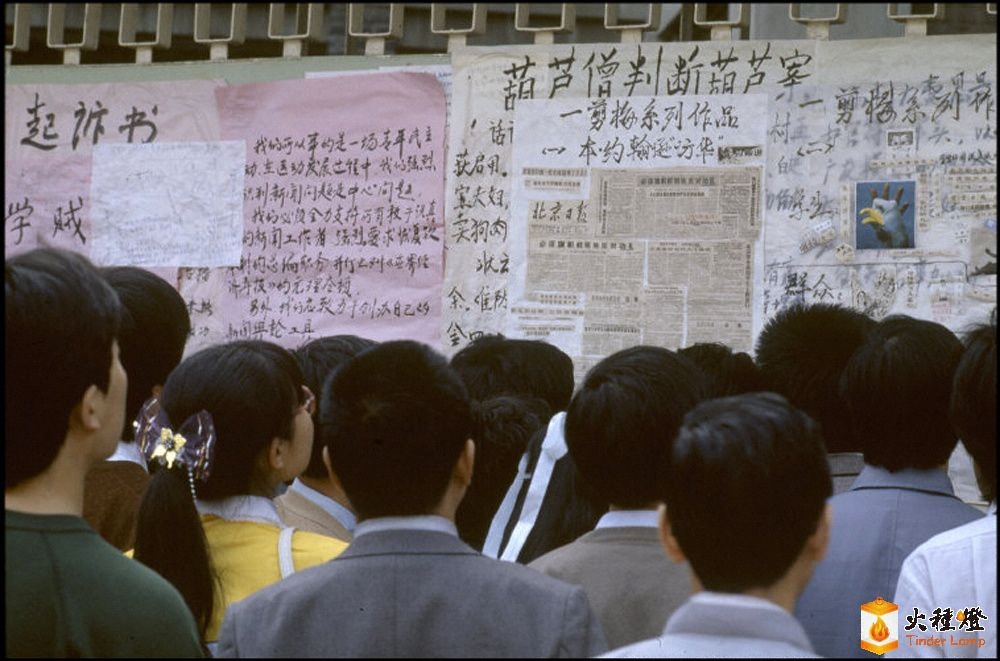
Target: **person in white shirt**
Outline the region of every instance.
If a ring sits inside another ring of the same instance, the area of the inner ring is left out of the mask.
[[[823,440],[816,423],[776,393],[755,393],[704,401],[685,417],[664,470],[659,525],[662,544],[672,560],[691,565],[694,595],[670,617],[661,636],[614,650],[606,657],[816,657],[803,628],[791,615],[796,601],[826,549],[829,533],[829,509],[825,502],[833,491]]]
[[[966,348],[955,374],[950,411],[953,425],[974,460],[975,474],[984,499],[991,502],[987,516],[936,535],[913,551],[903,563],[894,599],[906,621],[902,626],[897,656],[916,657],[964,657],[997,658],[997,572],[996,427],[996,330],[995,313],[990,323],[975,327],[966,338]],[[927,644],[931,638],[941,639],[942,644]]]

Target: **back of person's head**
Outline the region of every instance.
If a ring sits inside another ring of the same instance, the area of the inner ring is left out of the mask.
[[[451,360],[451,366],[461,378],[473,399],[482,401],[493,397],[506,395],[539,398],[545,400],[553,413],[565,410],[573,393],[574,382],[572,358],[555,346],[542,341],[505,338],[501,335],[479,337],[454,355]]]
[[[152,476],[137,516],[135,558],[154,569],[177,587],[197,620],[203,635],[212,618],[214,579],[208,548],[191,490],[192,484],[198,499],[211,500],[244,495],[273,495],[266,492],[269,448],[274,439],[293,439],[298,412],[305,399],[301,370],[289,351],[266,341],[246,340],[208,347],[186,358],[168,377],[159,399],[171,429],[176,433],[188,419],[204,411],[210,414],[216,435],[208,479],[201,480],[188,475],[188,467],[176,461],[171,469],[151,461]]]
[[[119,335],[120,359],[128,375],[129,381],[126,408],[125,427],[122,433],[122,440],[132,441],[134,429],[132,424],[144,403],[151,395],[152,387],[164,384],[168,375],[181,360],[186,341],[191,328],[189,314],[183,299],[174,287],[157,275],[138,267],[104,267],[100,273],[116,292],[122,304],[122,320]]]
[[[353,335],[337,335],[314,339],[292,352],[301,369],[305,385],[318,397],[321,393],[326,379],[343,364],[360,353],[377,345],[375,341]],[[315,425],[315,439],[309,464],[302,475],[323,480],[328,476],[322,458],[323,445],[320,441],[318,406],[313,418]]]
[[[957,444],[957,437],[948,417],[954,373],[962,352],[962,344],[952,332],[940,324],[903,315],[893,315],[879,322],[845,367],[841,382],[841,391],[846,400],[855,437],[859,439],[866,463],[896,471],[906,468],[924,469],[944,465]]]
[[[592,368],[568,407],[565,424],[565,437],[568,449],[590,494],[598,501],[625,508],[645,507],[659,500],[658,474],[664,457],[668,455],[677,430],[685,414],[703,398],[705,391],[704,377],[695,364],[662,347],[638,346],[617,352],[606,358]]]
[[[412,341],[390,341],[368,350],[344,364],[326,383],[320,404],[322,439],[327,448],[331,464],[360,520],[379,517],[427,514],[436,508],[446,492],[454,467],[473,431],[473,420],[467,389],[442,356],[426,346]]]
[[[744,352],[735,352],[728,346],[718,343],[697,343],[688,347],[679,349],[677,353],[691,361],[699,367],[707,378],[707,398],[721,397],[764,390],[763,380],[759,370],[750,355]]]
[[[966,347],[955,373],[950,408],[950,417],[955,430],[975,462],[977,479],[984,498],[989,501],[996,497],[996,422],[997,386],[996,325],[995,309],[990,323],[977,326],[968,333],[965,339]]]
[[[167,378],[160,400],[172,424],[179,425],[202,409],[211,413],[218,439],[211,474],[205,483],[198,487],[198,498],[210,500],[251,493],[259,458],[274,438],[291,439],[297,406],[303,402],[303,376],[298,364],[290,352],[273,343],[257,340],[243,340],[206,348],[188,357]]]
[[[55,459],[66,438],[70,416],[92,385],[107,394],[111,374],[114,342],[119,330],[121,305],[115,293],[85,257],[68,251],[44,248],[31,251],[5,261],[5,488],[9,488],[44,471]]]
[[[471,546],[481,550],[492,519],[517,471],[517,465],[532,436],[543,429],[552,412],[542,399],[503,396],[489,399],[483,402],[473,402],[475,457],[475,468],[470,485],[458,508],[455,521],[460,537]]]
[[[766,388],[782,395],[820,424],[830,453],[859,451],[860,441],[855,438],[847,421],[846,404],[839,392],[839,382],[844,368],[853,354],[862,344],[875,322],[865,314],[834,304],[793,305],[782,310],[766,323],[757,341],[755,355]]]
[[[733,593],[771,586],[788,572],[819,525],[832,485],[819,426],[776,393],[752,393],[702,402],[686,416],[673,446],[670,466],[663,479],[663,494],[671,531],[701,584],[708,590]]]

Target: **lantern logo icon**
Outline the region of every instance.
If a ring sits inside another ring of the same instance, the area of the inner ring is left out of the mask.
[[[874,600],[860,606],[860,645],[862,649],[880,655],[898,648],[898,606],[880,596]]]

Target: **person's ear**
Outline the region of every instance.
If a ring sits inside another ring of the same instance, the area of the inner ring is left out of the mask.
[[[95,385],[91,385],[86,390],[78,406],[74,409],[73,414],[74,421],[86,432],[93,432],[102,428],[104,412],[106,405],[106,395]]]
[[[328,447],[324,445],[321,451],[321,457],[327,473],[327,477],[333,487],[343,493],[344,493],[343,485],[332,465],[329,455]]]
[[[824,558],[829,542],[832,514],[832,508],[828,502],[824,507],[815,531],[807,540],[806,546],[813,560],[818,563]]]
[[[686,558],[679,544],[674,536],[673,536],[667,512],[667,508],[665,504],[660,504],[658,512],[658,530],[661,543],[668,557],[676,563],[684,563]]]
[[[339,485],[339,479],[336,475],[335,471],[333,470],[329,455],[328,447],[324,445],[321,451],[321,455],[322,461],[326,469],[327,475],[329,480]]]
[[[464,447],[456,463],[453,473],[453,478],[466,487],[471,483],[473,474],[475,453],[475,445],[473,439],[467,439]]]
[[[274,437],[268,446],[267,451],[267,461],[269,469],[283,475],[289,446],[289,442],[278,437]]]

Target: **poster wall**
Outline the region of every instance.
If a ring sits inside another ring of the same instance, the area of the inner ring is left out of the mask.
[[[987,318],[996,301],[996,44],[990,35],[837,42],[787,41],[573,45],[471,48],[455,52],[447,200],[448,253],[442,334],[449,352],[486,332],[548,340],[571,353],[580,373],[612,351],[641,342],[675,347],[716,340],[749,351],[764,322],[795,302],[832,302],[854,307],[879,318],[896,312],[933,319],[957,330]]]
[[[221,83],[210,81],[60,85],[5,85],[5,255],[11,256],[38,246],[53,246],[81,252],[102,265],[142,265],[175,283],[177,260],[165,259],[165,254],[142,260],[136,253],[122,254],[130,246],[158,244],[169,236],[177,237],[175,247],[182,252],[195,246],[202,218],[194,211],[208,210],[231,229],[227,237],[220,232],[214,239],[228,238],[229,244],[208,257],[208,264],[238,263],[238,226],[238,202],[231,194],[220,196],[221,189],[190,189],[191,173],[204,174],[198,149],[188,143],[218,141],[219,129],[214,91]],[[216,159],[217,176],[232,179],[242,176],[242,161],[231,151],[224,162]],[[92,173],[98,172],[97,197],[92,194]],[[174,209],[163,202],[174,197]],[[144,154],[139,160],[125,154]],[[101,220],[95,223],[95,207]]]
[[[242,256],[238,266],[226,269],[182,268],[179,289],[190,305],[195,336],[186,351],[236,339],[263,339],[293,348],[319,336],[348,333],[379,340],[408,338],[436,345],[438,340],[443,259],[443,193],[445,97],[434,75],[423,73],[389,73],[352,76],[348,86],[340,79],[296,80],[228,86],[217,91],[222,138],[246,143],[246,172],[241,198],[243,213]]]
[[[996,303],[996,42],[991,34],[849,41],[810,40],[470,47],[453,53],[450,99],[434,75],[406,71],[228,86],[219,81],[5,86],[5,248],[8,256],[43,244],[78,250],[101,264],[140,264],[175,282],[188,304],[194,329],[187,353],[217,342],[256,337],[294,348],[322,334],[352,333],[378,339],[413,338],[452,353],[485,333],[546,340],[568,351],[581,374],[605,355],[640,342],[673,348],[711,340],[749,351],[766,320],[794,303],[839,303],[880,318],[900,312],[940,322],[956,331],[987,318]]]

